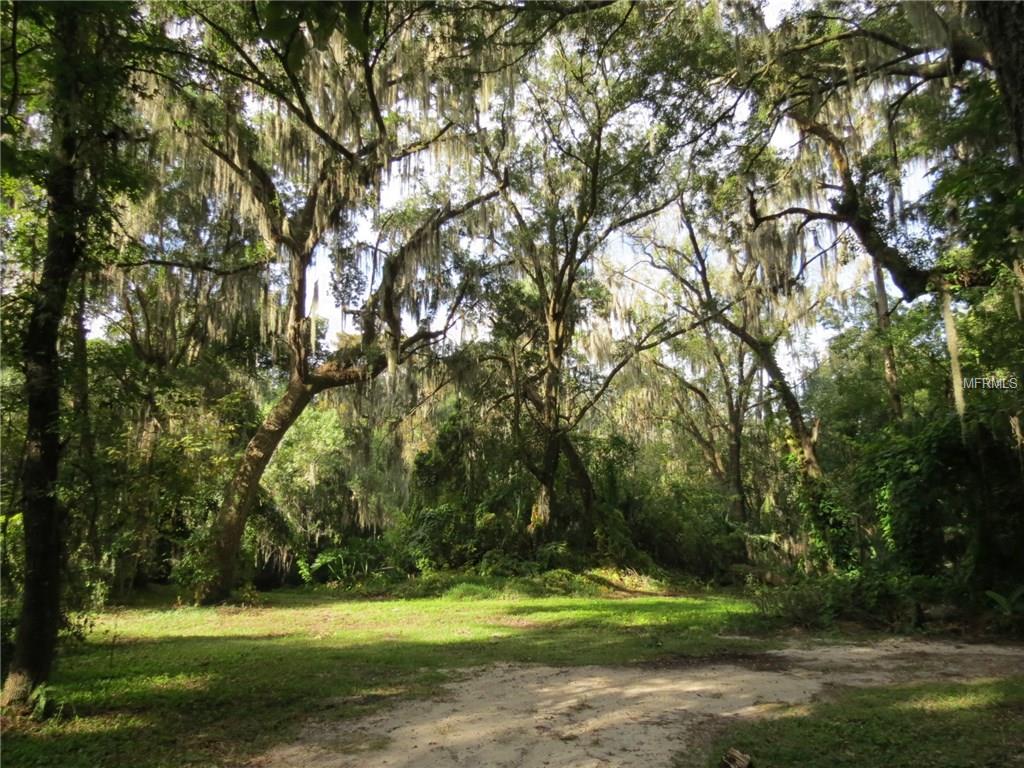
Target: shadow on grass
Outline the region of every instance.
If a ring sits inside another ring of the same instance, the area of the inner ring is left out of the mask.
[[[430,600],[445,597],[457,599],[500,599],[563,597],[587,598],[632,597],[669,597],[686,596],[686,591],[681,589],[649,590],[636,589],[595,572],[550,571],[533,575],[509,576],[483,576],[475,573],[447,572],[433,573],[412,578],[373,581],[350,587],[319,585],[308,587],[285,587],[257,594],[256,607],[298,607],[342,603],[378,602],[390,600]],[[180,589],[172,584],[152,584],[112,603],[111,607],[124,610],[171,611],[189,603],[188,598],[181,598]],[[236,607],[230,602],[222,607]]]
[[[279,589],[257,593],[258,601],[254,607],[304,607],[331,604],[342,602],[372,602],[387,599],[381,596],[360,594],[323,586],[310,588],[304,587],[283,587]],[[191,603],[187,597],[182,597],[180,588],[173,584],[151,584],[133,592],[126,597],[111,601],[108,607],[115,610],[175,611],[183,607],[188,607]],[[219,607],[230,608],[240,608],[253,607],[229,601]]]
[[[1024,677],[1002,680],[987,680],[957,683],[934,683],[844,691],[834,700],[795,709],[777,718],[746,723],[719,736],[707,766],[717,765],[717,758],[731,746],[751,755],[755,764],[783,768],[862,768],[866,766],[885,766],[889,768],[959,768],[1018,765],[1024,757]]]
[[[7,729],[4,741],[5,765],[75,768],[235,765],[296,734],[301,723],[311,717],[340,718],[361,715],[396,698],[429,695],[455,670],[501,661],[558,664],[624,664],[675,656],[758,650],[764,644],[744,638],[723,639],[717,635],[752,628],[757,618],[725,601],[663,598],[622,600],[552,598],[525,602],[479,601],[423,603],[423,615],[416,606],[394,604],[413,615],[398,614],[389,619],[391,606],[378,606],[381,622],[354,628],[363,611],[327,615],[313,636],[309,625],[289,624],[297,614],[265,607],[252,612],[194,608],[183,617],[218,625],[261,618],[250,634],[182,634],[179,626],[164,636],[98,636],[61,662],[53,693],[63,705],[63,718],[40,724],[20,722]],[[315,593],[292,593],[283,608],[300,609],[326,603]]]

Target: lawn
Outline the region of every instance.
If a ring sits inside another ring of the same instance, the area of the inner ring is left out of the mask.
[[[751,604],[737,597],[711,594],[683,597],[626,595],[533,597],[517,592],[501,593],[481,585],[460,585],[441,597],[410,599],[350,599],[333,592],[281,591],[269,594],[258,607],[175,607],[168,602],[103,612],[86,642],[66,648],[47,696],[60,714],[48,720],[8,722],[3,745],[4,765],[95,768],[109,766],[157,767],[232,765],[294,735],[307,717],[352,717],[401,697],[427,695],[462,669],[498,661],[562,664],[628,664],[676,655],[701,656],[763,648],[767,642],[729,636],[763,627]]]
[[[1005,768],[1024,765],[1024,676],[1010,679],[910,685],[843,691],[827,702],[790,708],[773,718],[752,722],[723,734],[711,751],[707,768],[718,768],[717,758],[731,746],[754,756],[757,768],[921,768]]]
[[[6,720],[3,744],[3,766],[61,766],[65,768],[233,766],[297,735],[304,720],[356,717],[406,698],[426,697],[467,669],[496,662],[621,665],[756,652],[781,643],[751,604],[738,595],[697,592],[689,595],[649,594],[598,578],[590,583],[456,581],[414,584],[400,596],[359,596],[327,590],[283,590],[262,596],[258,605],[203,608],[175,605],[170,593],[153,593],[134,606],[111,608],[99,616],[86,641],[65,645],[53,683],[45,691],[51,718]],[[685,755],[685,765],[711,765],[730,745],[755,755],[758,768],[792,768],[927,765],[942,768],[1018,765],[1024,749],[1024,678],[832,691],[811,704],[780,709],[761,721],[728,721],[709,753]]]

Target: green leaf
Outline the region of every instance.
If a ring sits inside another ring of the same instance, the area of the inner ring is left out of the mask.
[[[363,3],[359,2],[347,2],[344,4],[345,18],[344,34],[350,44],[365,57],[369,52],[369,39],[363,29],[361,16]]]
[[[292,14],[291,4],[283,2],[271,2],[267,4],[263,29],[261,35],[265,40],[270,41],[284,43],[294,35],[298,29],[300,21],[299,17]]]

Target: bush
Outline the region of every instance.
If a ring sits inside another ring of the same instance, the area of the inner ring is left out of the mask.
[[[992,590],[984,592],[992,607],[993,623],[996,629],[1016,635],[1024,634],[1024,585],[1020,585],[1015,589],[1005,594]]]
[[[502,577],[532,575],[543,569],[546,558],[538,556],[537,561],[527,561],[497,549],[485,552],[476,569],[479,574],[486,577]],[[545,545],[541,550],[550,545]]]
[[[896,631],[905,631],[918,627],[923,620],[923,606],[948,601],[954,598],[955,591],[950,582],[942,579],[910,575],[904,572],[856,571],[805,578],[788,585],[771,587],[748,578],[748,593],[762,615],[781,620],[788,624],[809,628],[822,628],[830,626],[838,619],[847,619]]]
[[[174,564],[172,575],[173,580],[193,602],[200,603],[208,597],[218,574],[217,567],[213,557],[213,535],[211,526],[202,526],[194,530],[183,546],[181,556]]]
[[[534,557],[535,563],[534,572],[559,569],[580,570],[585,566],[585,558],[579,553],[575,551],[564,541],[555,541],[544,544],[538,548]]]
[[[539,581],[544,593],[548,595],[583,596],[592,596],[599,593],[598,586],[584,577],[565,569],[555,569],[541,574]]]
[[[768,586],[752,580],[748,582],[747,593],[761,614],[769,618],[781,620],[789,625],[815,629],[830,626],[836,617],[827,592],[821,589],[821,585],[810,581],[806,581],[783,586]]]
[[[707,580],[719,580],[727,578],[732,565],[745,560],[745,550],[741,532],[727,520],[722,510],[728,509],[728,501],[720,494],[702,487],[674,484],[667,492],[657,493],[652,489],[643,502],[638,504],[628,520],[632,538],[638,549],[647,554],[652,563],[639,563],[642,570],[650,570],[653,564],[666,568],[684,571],[695,578]]]
[[[356,537],[352,537],[345,540],[343,544],[320,551],[311,564],[304,558],[297,559],[297,566],[301,577],[306,584],[333,582],[344,585],[351,585],[370,576],[386,566],[388,562],[388,545],[382,538],[367,539]]]
[[[951,569],[976,592],[1019,581],[1024,574],[1024,560],[1019,556],[1024,546],[1024,516],[1020,511],[1020,474],[1014,449],[998,438],[983,424],[968,424],[965,438],[958,419],[952,415],[915,425],[905,433],[885,432],[866,452],[859,474],[859,494],[873,501],[884,544],[901,568],[913,574],[938,575]]]
[[[418,571],[427,572],[462,567],[474,561],[477,555],[474,538],[474,517],[471,511],[447,502],[431,506],[425,506],[413,509],[404,523],[404,544]]]

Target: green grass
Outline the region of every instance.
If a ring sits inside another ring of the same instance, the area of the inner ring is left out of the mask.
[[[711,751],[707,766],[717,768],[718,759],[731,746],[751,755],[757,768],[921,768],[997,768],[1024,765],[1024,676],[1009,679],[954,683],[935,683],[844,691],[832,701],[791,708],[771,719],[751,722],[722,735]]]
[[[461,669],[501,661],[559,664],[626,664],[679,655],[696,656],[762,649],[766,641],[720,636],[760,630],[764,626],[751,604],[737,597],[707,594],[694,597],[639,596],[646,584],[612,596],[526,596],[524,591],[579,591],[555,577],[553,584],[490,582],[442,584],[446,596],[417,599],[346,599],[343,593],[324,591],[282,591],[269,594],[260,608],[171,608],[166,597],[103,613],[86,642],[65,650],[47,697],[59,704],[60,716],[41,722],[22,719],[4,724],[3,765],[80,767],[132,766],[136,768],[232,765],[294,735],[305,718],[353,717],[402,697],[428,695]]]

